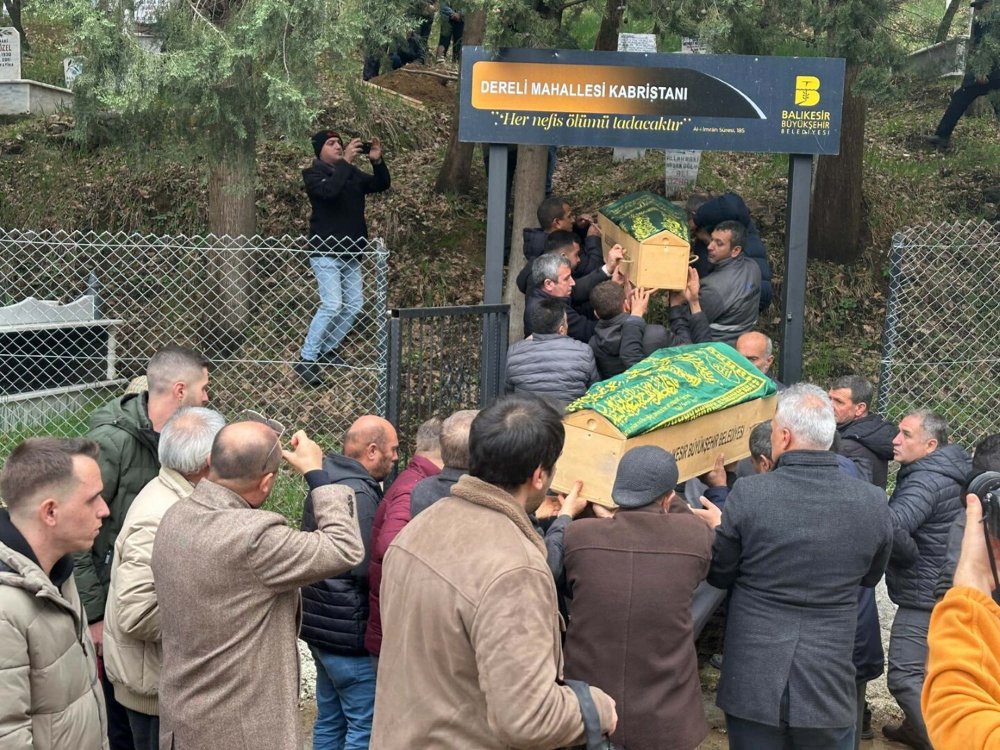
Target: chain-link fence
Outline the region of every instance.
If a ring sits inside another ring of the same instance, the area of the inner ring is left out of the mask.
[[[387,413],[389,421],[398,426],[400,439],[400,466],[405,465],[419,425],[433,416],[445,418],[457,410],[481,408],[491,403],[501,393],[503,375],[506,364],[509,305],[479,305],[391,310],[390,322],[388,394]]]
[[[1000,390],[997,386],[997,374],[1000,363],[1000,326],[997,322],[1000,305],[997,282],[1000,277],[1000,225],[974,221],[963,223],[910,227],[894,235],[891,256],[891,277],[884,331],[878,402],[881,410],[895,421],[912,409],[930,408],[947,416],[953,440],[971,449],[980,437],[1000,429]]]
[[[248,406],[319,437],[326,448],[336,446],[344,429],[360,414],[386,412],[387,336],[385,324],[388,252],[381,241],[323,245],[305,238],[178,237],[0,230],[0,457],[25,436],[36,434],[75,435],[85,431],[87,415],[97,406],[122,393],[133,379],[143,376],[150,355],[170,342],[193,347],[212,359],[211,404],[228,416]],[[321,306],[317,294],[317,275],[328,289]],[[303,367],[304,345],[317,364]]]

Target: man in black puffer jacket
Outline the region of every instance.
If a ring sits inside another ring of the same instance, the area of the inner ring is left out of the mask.
[[[301,637],[309,645],[316,663],[317,679],[316,691],[317,715],[314,727],[314,748],[368,747],[374,707],[376,671],[371,657],[364,646],[369,604],[368,568],[371,551],[371,532],[375,514],[382,497],[381,481],[386,478],[397,458],[398,440],[395,428],[381,417],[366,415],[356,420],[343,436],[343,454],[330,453],[325,457],[323,467],[332,482],[348,486],[353,490],[365,555],[360,565],[341,575],[302,588],[303,610]],[[302,527],[304,531],[316,531],[311,494],[304,504]]]
[[[708,260],[708,246],[713,229],[719,224],[725,221],[737,221],[746,228],[746,238],[743,254],[754,261],[760,269],[761,276],[759,310],[763,311],[767,309],[772,299],[771,270],[767,254],[758,229],[750,216],[749,210],[742,198],[737,193],[729,192],[713,198],[703,194],[696,194],[687,202],[688,222],[694,240],[692,250],[699,260],[694,266],[702,277],[712,272],[712,266]]]
[[[896,425],[869,411],[874,395],[874,389],[868,381],[858,376],[851,375],[838,378],[830,385],[829,393],[837,421],[837,430],[840,437],[840,454],[850,458],[858,467],[864,478],[883,489],[887,486],[888,463],[893,457],[893,440],[899,430]]]
[[[971,468],[969,456],[962,447],[948,443],[947,423],[943,417],[931,411],[919,410],[901,419],[898,434],[893,441],[894,457],[901,465],[889,506],[894,534],[892,556],[885,576],[890,597],[899,607],[893,623],[889,648],[888,688],[904,713],[903,723],[895,727],[887,726],[882,730],[887,738],[918,748],[931,748],[922,716],[920,702],[927,655],[927,636],[931,614],[935,602],[934,589],[946,560],[949,529],[963,508],[961,492]]]

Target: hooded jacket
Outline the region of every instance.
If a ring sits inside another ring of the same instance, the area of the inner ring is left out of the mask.
[[[660,348],[711,341],[711,330],[703,312],[691,316],[685,306],[674,306],[669,309],[670,331],[657,324],[647,324],[644,319],[624,312],[608,320],[599,320],[589,343],[594,352],[601,379],[608,379],[623,372]]]
[[[746,245],[743,249],[743,254],[752,259],[758,265],[761,275],[761,294],[758,307],[762,312],[769,306],[772,299],[771,270],[766,251],[757,228],[750,216],[749,210],[743,200],[738,194],[729,192],[708,201],[699,208],[694,219],[696,225],[710,230],[723,221],[732,220],[743,224],[747,231]],[[698,274],[703,275],[711,272],[711,267],[707,260],[707,248],[704,243],[694,242],[694,253],[699,256]]]
[[[911,539],[916,552],[903,562],[895,550],[886,573],[886,582],[889,596],[897,606],[930,611],[935,603],[934,590],[946,560],[948,537],[953,521],[963,510],[961,490],[971,469],[971,460],[963,448],[955,444],[947,444],[938,448],[923,458],[903,466],[897,476],[895,489],[889,501],[889,510],[894,530],[894,538]]]
[[[359,525],[364,546],[364,558],[359,565],[337,576],[319,581],[302,589],[303,609],[301,637],[305,642],[319,649],[340,655],[359,656],[368,653],[364,642],[369,613],[369,563],[372,547],[372,530],[377,510],[383,496],[381,486],[358,461],[339,454],[330,453],[324,459],[323,467],[333,484],[344,485],[354,490]],[[303,532],[317,529],[313,508],[312,492],[305,499],[302,523]]]
[[[888,463],[893,457],[893,447],[892,442],[898,432],[898,428],[895,424],[885,421],[879,414],[870,413],[862,417],[837,427],[837,431],[840,436],[840,454],[849,458],[870,473],[872,483],[884,489],[887,483]]]
[[[105,703],[97,671],[96,656],[72,573],[73,559],[68,555],[59,560],[47,576],[39,566],[34,552],[10,520],[6,510],[0,510],[0,694],[0,747],[42,750],[108,750]]]
[[[90,415],[88,437],[98,443],[101,451],[98,459],[103,485],[102,495],[109,507],[110,515],[103,520],[102,527],[92,549],[75,555],[75,576],[81,599],[91,623],[101,620],[104,616],[115,542],[133,500],[146,484],[157,476],[160,467],[158,457],[158,433],[154,432],[147,412],[148,394],[144,392],[139,394],[129,394],[105,404]]]

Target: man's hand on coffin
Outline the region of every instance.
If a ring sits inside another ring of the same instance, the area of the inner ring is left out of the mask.
[[[625,256],[624,248],[619,244],[615,244],[609,251],[605,266],[606,271],[608,275],[613,277],[615,273],[619,268],[621,262]]]
[[[684,291],[684,296],[689,305],[692,313],[700,312],[700,279],[696,269],[688,268],[688,281]]]
[[[699,500],[703,507],[699,509],[693,507],[691,511],[705,522],[712,530],[721,524],[722,510],[705,497],[703,495]]]
[[[566,515],[575,518],[586,509],[589,501],[581,496],[583,485],[582,480],[577,480],[574,484],[573,488],[568,495],[559,495],[560,509],[558,515]]]
[[[727,486],[727,478],[725,464],[725,457],[723,453],[719,453],[716,458],[713,468],[699,477],[702,482],[709,487],[723,487]]]
[[[650,296],[653,291],[652,289],[638,288],[634,290],[631,299],[631,314],[640,318],[644,317],[648,309]]]

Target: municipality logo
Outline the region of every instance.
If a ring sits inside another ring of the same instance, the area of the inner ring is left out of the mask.
[[[820,79],[814,76],[797,76],[795,82],[795,102],[796,106],[812,107],[817,105],[820,101],[820,96],[819,92],[820,84]]]

